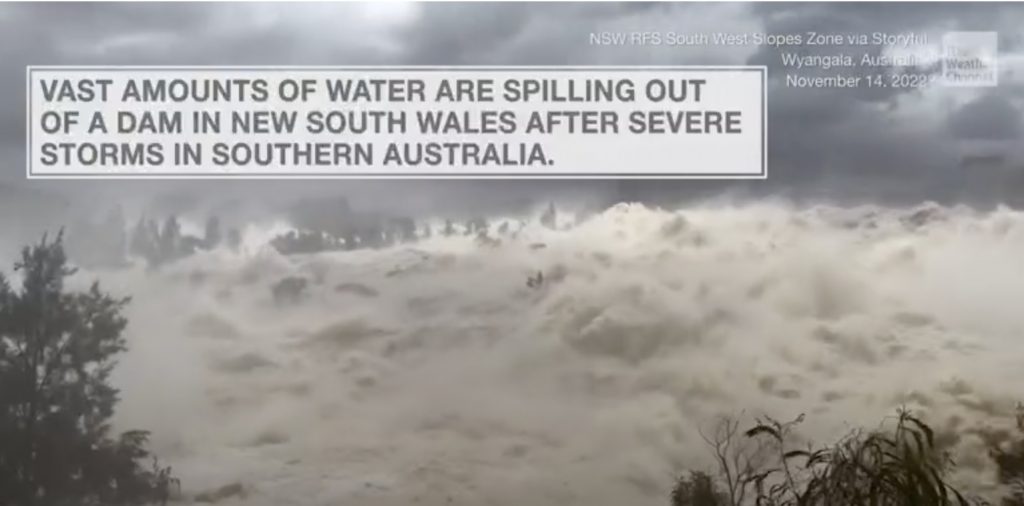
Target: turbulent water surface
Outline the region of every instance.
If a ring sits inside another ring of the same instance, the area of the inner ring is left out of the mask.
[[[873,425],[902,405],[921,409],[941,431],[956,435],[960,478],[983,484],[991,479],[978,428],[1006,426],[1020,397],[1024,285],[1024,214],[1004,209],[988,212],[930,206],[902,210],[814,208],[753,204],[668,211],[622,204],[560,231],[529,223],[518,233],[486,241],[468,237],[439,237],[389,249],[282,257],[268,248],[204,253],[153,272],[138,269],[82,273],[82,283],[98,276],[110,291],[134,296],[128,311],[130,348],[115,373],[123,398],[116,420],[119,427],[152,429],[154,448],[182,480],[185,496],[239,482],[245,492],[221,503],[261,505],[546,505],[665,505],[674,474],[684,468],[711,468],[710,454],[698,431],[725,413],[791,418],[807,413],[799,432],[813,441],[834,438],[854,426]],[[299,300],[274,302],[270,286],[289,275],[308,279],[308,290]],[[537,271],[544,274],[540,286],[526,286]]]

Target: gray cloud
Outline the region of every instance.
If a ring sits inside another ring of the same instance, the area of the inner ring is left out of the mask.
[[[955,137],[963,139],[1000,140],[1012,140],[1021,138],[1022,128],[1022,112],[1016,103],[1006,95],[999,93],[987,93],[966,104],[952,114],[949,119],[951,131]]]
[[[793,89],[784,85],[781,49],[727,46],[679,47],[590,45],[589,34],[600,31],[751,32],[925,32],[936,38],[946,30],[998,30],[1005,62],[1015,61],[1023,36],[1024,6],[1012,4],[910,3],[627,3],[427,3],[423,4],[221,3],[53,3],[0,5],[0,87],[17,91],[0,98],[0,153],[10,153],[0,179],[23,184],[24,66],[28,64],[738,64],[768,64],[772,81],[769,91],[770,179],[762,182],[622,182],[494,182],[282,183],[204,182],[201,187],[191,183],[46,184],[39,187],[97,194],[164,192],[173,187],[205,192],[268,195],[347,191],[367,195],[430,195],[402,201],[462,200],[445,196],[470,195],[482,205],[501,195],[514,202],[544,192],[588,191],[611,196],[680,198],[729,190],[750,194],[776,194],[808,199],[917,201],[925,199],[983,201],[990,196],[971,194],[963,179],[964,139],[979,137],[1004,143],[995,147],[1002,164],[1024,166],[1024,159],[1009,146],[1020,141],[1020,83],[1011,72],[995,91],[975,97],[977,90],[868,88],[853,90]],[[861,54],[879,49],[846,46],[838,48],[789,48],[802,54],[843,51]],[[856,68],[847,73],[862,76],[877,70]]]

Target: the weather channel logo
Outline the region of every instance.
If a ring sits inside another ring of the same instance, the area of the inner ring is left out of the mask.
[[[948,32],[943,37],[942,60],[943,82],[947,86],[970,87],[988,87],[997,86],[998,82],[997,58],[998,54],[998,39],[997,32],[991,31],[978,31],[976,32]]]

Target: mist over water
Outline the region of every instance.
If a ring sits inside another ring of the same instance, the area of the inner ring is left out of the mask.
[[[924,411],[942,437],[954,438],[959,478],[982,487],[993,479],[978,429],[1010,426],[1023,375],[1020,300],[1024,300],[1024,213],[1007,209],[985,211],[928,205],[910,209],[804,207],[765,202],[665,210],[624,203],[556,231],[529,220],[519,232],[484,241],[473,237],[439,237],[385,249],[282,256],[263,243],[281,224],[248,229],[243,253],[212,250],[163,267],[80,272],[76,283],[100,279],[106,290],[134,297],[128,309],[130,349],[114,372],[123,397],[115,419],[119,427],[152,429],[154,450],[181,478],[186,495],[238,482],[247,494],[223,504],[298,505],[472,504],[477,505],[665,505],[674,476],[683,469],[713,469],[700,432],[724,414],[791,419],[806,412],[799,434],[812,441],[827,442],[858,426],[872,426],[903,405]],[[270,286],[291,275],[308,279],[308,290],[299,300],[275,303]],[[539,288],[526,285],[538,271],[544,274]]]

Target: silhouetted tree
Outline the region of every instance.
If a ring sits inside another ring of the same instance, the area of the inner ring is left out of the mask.
[[[24,248],[15,268],[23,279],[18,291],[0,274],[0,505],[32,506],[109,505],[143,504],[166,501],[171,481],[170,468],[161,468],[154,458],[151,470],[139,464],[150,456],[145,446],[149,434],[144,431],[129,431],[116,438],[109,438],[109,424],[117,399],[117,390],[107,382],[116,356],[127,348],[122,333],[128,321],[120,314],[128,299],[111,297],[94,284],[86,292],[65,292],[64,281],[76,271],[67,265],[61,235],[50,243],[45,236],[38,245]]]
[[[711,434],[700,434],[710,446],[718,469],[717,476],[700,472],[682,474],[677,481],[671,496],[673,506],[932,506],[980,506],[990,504],[980,498],[966,496],[949,480],[954,468],[947,444],[925,422],[908,411],[900,409],[893,423],[873,430],[853,430],[832,444],[817,447],[797,442],[794,429],[804,418],[803,414],[790,422],[781,422],[767,417],[746,431],[739,430],[739,422],[724,417]]]
[[[156,224],[151,220],[147,220],[145,216],[141,216],[132,231],[131,236],[129,250],[132,255],[142,258],[151,264],[155,263],[158,253],[158,247],[159,233]]]
[[[210,216],[206,222],[203,243],[203,247],[206,249],[213,249],[220,245],[222,238],[221,228],[219,218],[216,216]]]
[[[541,214],[540,221],[541,225],[550,228],[555,228],[557,225],[557,209],[553,203],[549,203],[548,207],[542,215]]]
[[[329,198],[315,198],[305,199],[292,206],[288,213],[289,221],[297,228],[317,232],[325,232],[335,237],[343,237],[348,231],[350,226],[349,222],[353,213],[348,200],[343,197],[331,197]]]
[[[117,263],[122,263],[127,252],[128,242],[126,227],[127,226],[122,206],[115,206],[108,214],[105,220],[104,225],[112,254],[116,255]]]
[[[181,228],[176,216],[170,216],[165,221],[159,236],[159,264],[176,259],[180,255],[181,233]]]
[[[378,248],[383,246],[385,241],[385,237],[381,229],[377,223],[364,223],[358,230],[359,246],[362,248]]]
[[[279,253],[287,255],[295,254],[318,253],[316,252],[337,250],[342,248],[342,244],[340,240],[331,236],[324,232],[302,231],[298,232],[294,231],[290,231],[275,237],[271,240],[271,246],[275,248]]]
[[[174,259],[178,259],[186,257],[195,253],[200,250],[206,249],[204,239],[188,234],[183,234],[180,239],[177,247],[175,251]]]
[[[359,244],[358,238],[355,230],[350,229],[342,238],[343,248],[347,250],[352,250],[357,248]]]
[[[1001,502],[1002,506],[1024,506],[1024,440],[1021,436],[1024,432],[1024,406],[1018,405],[1016,416],[1017,434],[1008,441],[1004,441],[1001,434],[992,434],[997,437],[988,437],[986,442],[989,446],[989,454],[996,464],[998,472],[997,476],[1000,483],[1006,486],[1008,494]]]
[[[465,235],[475,235],[488,230],[489,225],[486,219],[481,217],[477,217],[469,220],[465,223]]]
[[[415,220],[409,217],[400,217],[392,219],[392,225],[394,237],[396,242],[410,242],[416,240],[417,236],[417,226]]]

